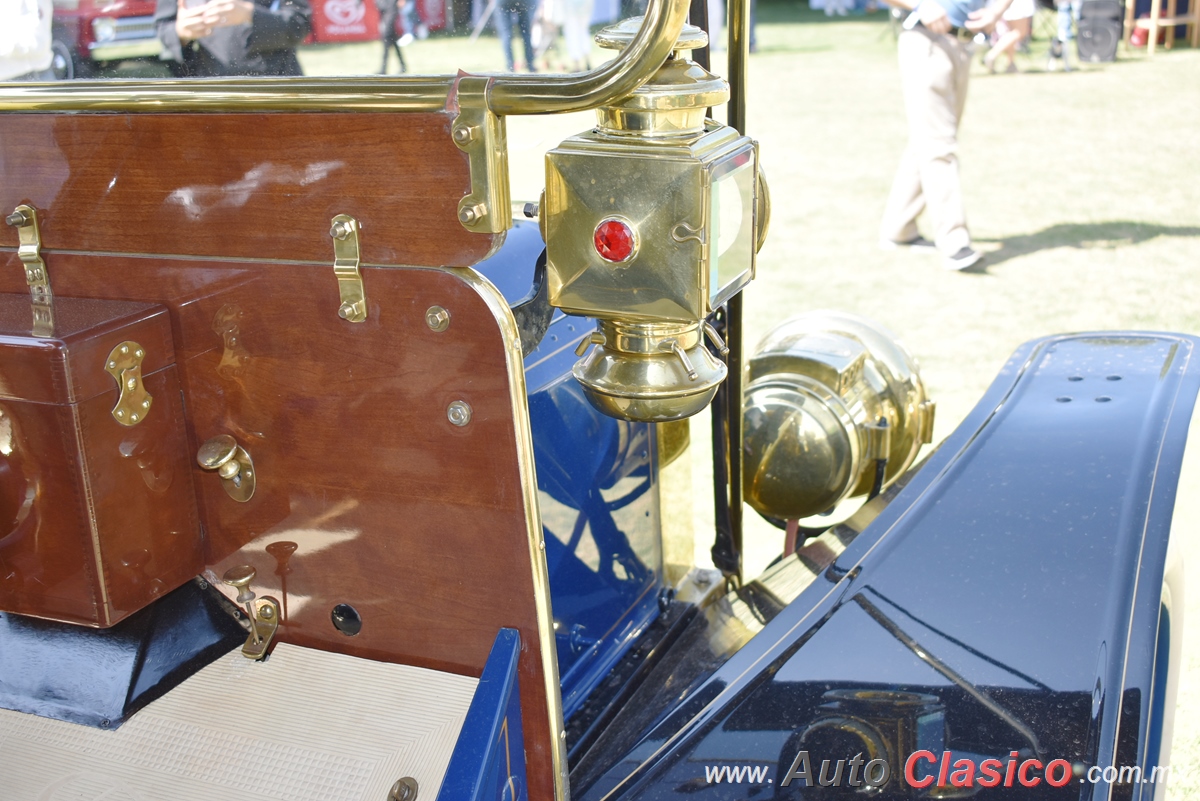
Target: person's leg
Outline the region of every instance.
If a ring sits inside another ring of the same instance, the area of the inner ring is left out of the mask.
[[[393,41],[395,49],[398,58],[400,70],[401,73],[407,73],[407,66],[403,52],[403,50],[400,45],[398,39]]]
[[[919,150],[912,117],[914,110],[908,99],[911,92],[918,91],[925,77],[931,44],[928,35],[916,30],[904,30],[899,34],[897,46],[902,88],[909,125],[909,139],[893,181],[884,212],[880,235],[884,242],[909,242],[918,236],[916,220],[925,208],[926,202],[921,188]]]
[[[517,11],[517,20],[520,30],[525,54],[527,70],[531,72],[536,72],[536,55],[532,40],[532,32],[534,21],[538,7],[537,0],[531,0]]]
[[[1008,21],[1009,29],[1006,34],[1004,51],[1007,55],[1008,63],[1007,72],[1016,72],[1016,51],[1018,47],[1030,34],[1031,18],[1021,18]]]
[[[967,45],[949,36],[937,36],[917,29],[914,33],[925,39],[924,47],[909,53],[913,62],[905,73],[905,102],[910,130],[910,146],[917,162],[923,198],[935,221],[935,241],[939,250],[948,257],[971,245],[961,187],[957,154],[957,136],[959,121],[965,107],[970,64],[970,52]]]
[[[379,26],[380,38],[383,45],[382,63],[379,74],[386,75],[387,71],[389,55],[396,41],[395,26],[396,13],[394,6],[388,6],[381,12]]]
[[[921,189],[919,166],[911,145],[905,149],[894,178],[885,209],[880,235],[884,243],[908,243],[918,238],[919,232],[916,221],[926,206]]]
[[[498,4],[492,16],[494,26],[501,44],[506,63],[506,69],[510,72],[514,70],[514,58],[512,44],[512,27],[511,12],[505,9],[502,5]]]

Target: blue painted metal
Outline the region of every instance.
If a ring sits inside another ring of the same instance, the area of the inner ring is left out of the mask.
[[[556,642],[565,718],[569,718],[658,614],[657,595],[663,580],[658,494],[654,455],[656,447],[654,426],[615,420],[595,411],[570,373],[577,344],[595,328],[591,319],[565,316],[557,310],[542,342],[524,361],[556,632]],[[530,292],[536,260],[544,247],[536,224],[517,221],[499,252],[475,267],[498,287],[510,303],[516,303]]]
[[[518,686],[519,632],[506,628],[500,630],[493,644],[453,752],[437,798],[441,801],[527,801],[528,797]]]
[[[1156,758],[1151,703],[1165,557],[1184,443],[1200,383],[1195,338],[1163,334],[1112,333],[1055,337],[1026,344],[1011,359],[981,402],[898,496],[831,566],[746,645],[693,690],[670,714],[625,755],[609,754],[610,770],[589,788],[572,787],[575,798],[687,799],[807,798],[798,781],[785,789],[779,785],[809,727],[829,706],[832,691],[919,692],[944,709],[946,747],[958,758],[1006,757],[1011,751],[1088,766],[1143,765]],[[1154,784],[1095,785],[1072,778],[1066,788],[977,788],[976,798],[1150,798]],[[708,782],[704,766],[757,765],[769,768],[761,784]],[[897,778],[883,797],[917,796]],[[906,754],[888,754],[896,777]]]

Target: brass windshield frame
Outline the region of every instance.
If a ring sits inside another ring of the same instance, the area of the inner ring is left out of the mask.
[[[439,111],[455,106],[459,76],[419,76],[384,78],[238,78],[152,81],[142,80],[76,81],[57,83],[0,83],[0,112],[218,112],[259,111],[366,111],[421,112]],[[504,74],[490,76],[485,107],[496,115],[532,115],[587,110],[626,96],[652,77],[671,52],[688,14],[688,0],[650,0],[643,26],[631,44],[612,61],[586,73],[553,76]]]

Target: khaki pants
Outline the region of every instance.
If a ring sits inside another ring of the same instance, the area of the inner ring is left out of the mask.
[[[919,235],[915,220],[927,206],[934,220],[935,241],[939,250],[949,255],[970,244],[960,182],[957,154],[957,133],[966,98],[972,46],[949,35],[937,35],[919,26],[899,34],[898,53],[909,132],[909,140],[890,192],[881,231],[882,238],[898,242],[909,241]]]

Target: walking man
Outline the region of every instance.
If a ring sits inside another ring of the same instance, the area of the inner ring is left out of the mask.
[[[986,0],[888,0],[911,12],[898,39],[898,58],[910,137],[888,199],[881,231],[884,247],[935,248],[943,255],[946,269],[963,270],[978,266],[984,257],[973,248],[966,220],[957,159],[957,133],[966,98],[974,34],[991,29],[1013,0],[1000,0],[985,8]],[[921,236],[915,221],[926,207],[931,211],[935,226],[934,243]]]

